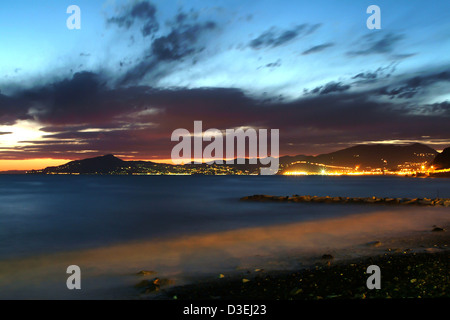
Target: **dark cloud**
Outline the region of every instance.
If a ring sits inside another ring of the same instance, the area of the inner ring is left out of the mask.
[[[314,46],[303,52],[302,55],[306,55],[314,53],[320,52],[330,47],[334,46],[334,43],[325,43],[320,45]]]
[[[110,89],[106,84],[101,75],[90,72],[75,73],[71,78],[26,90],[18,92],[8,98],[6,108],[13,109],[16,103],[20,102],[24,105],[23,109],[17,108],[10,117],[36,120],[42,124],[55,125],[82,125],[86,123],[93,125],[112,124],[117,126],[118,117],[126,112],[130,113],[135,111],[144,110],[147,105],[144,98],[147,88],[143,89],[139,87]],[[2,100],[0,96],[0,105]]]
[[[137,22],[141,24],[141,31],[143,36],[145,37],[153,34],[159,30],[159,24],[157,20],[156,15],[157,10],[155,6],[149,2],[145,1],[136,3],[130,7],[123,10],[123,13],[115,17],[109,18],[106,22],[110,24],[115,24],[122,28],[129,29]]]
[[[212,21],[198,22],[195,14],[188,15],[180,12],[176,17],[175,21],[170,24],[171,31],[166,35],[154,39],[149,48],[146,57],[139,63],[127,71],[127,72],[121,80],[121,84],[135,83],[142,79],[148,74],[152,74],[154,80],[164,76],[171,69],[163,64],[176,62],[181,64],[185,58],[193,57],[203,51],[205,47],[203,41],[205,34],[217,28],[217,24]]]
[[[336,92],[341,92],[349,90],[351,86],[347,84],[343,84],[340,82],[330,82],[323,86],[321,86],[317,87],[310,91],[310,93],[323,95]]]
[[[281,31],[275,28],[272,28],[264,32],[256,38],[251,41],[249,45],[252,49],[256,49],[271,48],[280,46],[285,44],[291,41],[308,35],[316,31],[322,24],[302,24],[293,28],[293,29]]]
[[[281,66],[281,61],[279,58],[277,61],[266,64],[264,67],[269,68],[277,68]]]
[[[450,118],[450,101],[443,101],[445,102],[430,104],[425,106],[424,109],[426,114],[440,114],[449,118]]]
[[[351,78],[354,79],[359,79],[357,78],[364,79],[368,80],[367,79],[371,80],[372,79],[376,79],[378,76],[376,72],[366,72],[364,73],[360,73]]]
[[[423,115],[440,115],[444,117],[450,117],[450,101],[442,101],[444,102],[435,103],[431,104],[421,105],[408,106],[407,110],[410,114]]]
[[[400,34],[374,32],[361,38],[358,43],[361,49],[354,51],[347,52],[350,55],[360,55],[383,54],[388,54],[392,53],[395,49],[396,45],[403,39],[404,39],[404,35]]]
[[[14,105],[14,101],[27,101],[29,106],[40,105],[41,109],[33,115],[34,119],[48,125],[41,130],[47,134],[43,141],[30,141],[24,146],[16,147],[0,153],[0,158],[52,157],[77,159],[109,153],[122,154],[137,158],[169,158],[173,145],[170,141],[171,132],[179,127],[192,131],[194,120],[202,120],[204,129],[213,128],[224,129],[245,126],[280,129],[280,145],[282,154],[313,154],[337,149],[360,142],[388,139],[400,139],[420,140],[422,136],[429,136],[435,139],[448,139],[447,124],[450,118],[448,102],[423,106],[423,113],[420,104],[413,113],[407,104],[392,101],[388,103],[374,99],[373,91],[350,92],[348,85],[338,82],[329,83],[319,88],[315,95],[310,95],[291,101],[250,97],[241,90],[228,88],[210,88],[188,89],[184,88],[158,89],[147,87],[109,88],[104,84],[100,75],[89,73],[79,73],[70,79],[19,93],[8,101]],[[430,80],[421,79],[418,83],[423,83]],[[423,78],[429,79],[431,75]]]
[[[12,134],[12,132],[0,132],[0,135],[5,135]]]
[[[351,78],[352,80],[356,80],[351,84],[356,85],[365,85],[373,83],[375,83],[378,81],[383,81],[391,77],[391,76],[396,70],[398,63],[396,62],[388,65],[389,66],[380,67],[373,71],[360,72]]]
[[[446,71],[441,71],[419,76],[412,76],[395,84],[396,85],[385,86],[379,89],[377,93],[381,95],[385,95],[391,98],[410,99],[414,97],[419,93],[436,84],[440,82],[450,82],[450,70],[444,70]]]
[[[10,125],[14,124],[17,120],[24,120],[29,118],[28,111],[30,107],[30,102],[26,99],[19,98],[7,96],[0,93],[0,125]]]
[[[185,57],[201,51],[203,49],[196,46],[199,38],[203,32],[217,28],[216,27],[216,23],[210,21],[205,23],[189,24],[180,24],[177,28],[172,30],[168,35],[155,39],[151,47],[151,52],[156,59],[160,61],[171,61],[183,59]]]
[[[417,55],[416,53],[412,53],[410,54],[395,54],[391,56],[393,58],[391,59],[399,60],[403,60]]]

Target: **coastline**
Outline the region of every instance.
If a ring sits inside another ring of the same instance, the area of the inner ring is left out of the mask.
[[[269,298],[251,293],[253,298],[277,299],[274,289],[287,281],[279,277],[317,267],[322,268],[333,267],[349,261],[359,261],[363,265],[368,258],[405,252],[412,253],[447,251],[450,244],[448,231],[432,232],[436,225],[448,230],[450,225],[450,218],[447,208],[439,207],[382,207],[376,211],[359,211],[354,214],[300,222],[247,227],[230,230],[132,242],[83,250],[68,251],[0,261],[0,299],[136,299],[183,299],[183,295],[169,290],[181,290],[187,293],[188,299],[239,299],[219,292],[225,282],[235,291],[243,286],[251,288],[256,277],[268,277],[279,280],[269,281],[262,286],[270,292]],[[83,291],[71,292],[65,286],[67,278],[65,270],[71,264],[80,265],[83,273]],[[159,278],[160,285],[151,286],[135,287],[143,281],[152,284],[155,278]],[[141,271],[155,271],[147,275],[137,275]],[[367,275],[363,272],[361,280],[364,287]],[[323,255],[332,255],[333,259],[323,260]],[[330,295],[320,293],[315,296],[325,298]],[[318,278],[315,283],[319,286],[322,281]],[[431,274],[437,273],[430,266]],[[251,280],[243,283],[243,279]],[[270,205],[275,211],[276,206]]]
[[[386,238],[381,241],[366,243],[367,250],[358,252],[359,257],[347,256],[346,250],[334,251],[332,255],[326,252],[321,256],[312,257],[313,264],[308,266],[279,270],[249,269],[212,277],[202,277],[194,280],[195,283],[164,288],[160,291],[140,297],[155,300],[297,300],[346,299],[435,298],[450,298],[450,292],[450,234],[444,231],[438,232],[429,231],[407,236]],[[366,273],[369,265],[378,265],[381,271],[381,290],[369,290],[366,285],[367,278],[371,275]],[[447,224],[444,229],[449,229]]]

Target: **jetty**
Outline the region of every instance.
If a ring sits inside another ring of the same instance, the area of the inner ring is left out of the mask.
[[[247,196],[240,199],[242,201],[254,201],[265,202],[265,201],[280,202],[315,203],[338,203],[371,204],[394,205],[405,205],[428,206],[437,206],[450,207],[450,198],[400,198],[378,197],[342,197],[299,195],[285,196],[263,195],[253,195],[251,196]]]

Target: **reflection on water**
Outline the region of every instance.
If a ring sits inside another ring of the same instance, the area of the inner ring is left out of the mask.
[[[139,270],[153,270],[158,272],[158,277],[174,279],[178,285],[197,275],[217,275],[221,273],[232,273],[238,270],[251,270],[255,268],[272,269],[288,269],[309,265],[324,253],[331,253],[338,258],[346,258],[369,254],[378,249],[365,246],[369,241],[380,240],[386,245],[392,236],[410,236],[417,237],[430,232],[432,224],[449,225],[450,217],[447,210],[443,208],[417,208],[392,211],[385,210],[368,214],[358,214],[335,218],[278,225],[247,228],[203,234],[180,236],[169,239],[158,239],[85,250],[36,256],[31,258],[7,260],[0,262],[0,298],[136,298],[138,294],[132,287],[141,279],[135,275]],[[75,293],[65,288],[65,269],[74,263],[82,268],[83,292]]]
[[[62,251],[108,245],[132,241],[225,230],[322,219],[353,214],[365,214],[381,209],[376,207],[310,204],[270,203],[249,203],[237,201],[240,197],[253,194],[268,194],[287,195],[298,194],[346,196],[433,197],[439,192],[441,197],[450,197],[450,183],[445,179],[422,179],[387,177],[337,177],[223,176],[219,177],[199,176],[56,176],[0,176],[0,258],[24,256],[31,254]]]
[[[300,194],[342,196],[434,197],[438,191],[441,197],[449,197],[450,186],[447,179],[414,179],[390,177],[144,177],[123,176],[0,176],[0,298],[114,298],[135,297],[136,293],[132,287],[137,279],[133,274],[142,269],[158,270],[158,276],[175,278],[179,284],[193,275],[221,273],[247,267],[263,267],[267,269],[284,269],[308,262],[310,257],[347,248],[350,255],[367,251],[367,246],[359,252],[356,247],[368,241],[378,240],[394,235],[428,232],[433,224],[448,225],[450,221],[448,208],[399,207],[329,204],[267,203],[239,202],[240,197],[253,194],[270,194],[285,195]],[[84,290],[80,293],[68,292],[65,285],[67,265],[78,264],[82,269]]]

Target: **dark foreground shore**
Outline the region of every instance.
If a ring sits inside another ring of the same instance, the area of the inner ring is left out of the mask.
[[[242,278],[233,277],[174,288],[167,291],[160,298],[168,299],[199,300],[221,299],[226,300],[294,300],[341,299],[390,298],[450,298],[450,251],[438,253],[413,253],[390,255],[359,260],[331,266],[317,266],[312,269],[286,273],[280,272],[261,273],[257,275],[248,275],[248,282],[244,283]],[[381,270],[381,289],[369,290],[366,285],[367,278],[371,275],[365,273],[368,265],[378,265]]]
[[[296,271],[278,271],[250,270],[245,273],[230,275],[219,275],[214,279],[202,279],[193,284],[164,289],[150,299],[207,300],[307,300],[330,299],[411,298],[450,298],[450,261],[449,238],[448,232],[439,232],[430,237],[417,248],[396,250],[387,249],[385,253],[374,256],[335,262],[332,256],[324,255],[318,263],[313,267]],[[371,274],[365,273],[370,265],[378,265],[381,270],[381,289],[368,289],[366,283]]]

